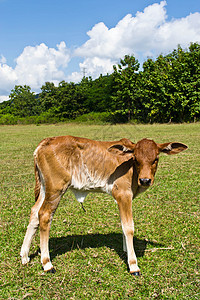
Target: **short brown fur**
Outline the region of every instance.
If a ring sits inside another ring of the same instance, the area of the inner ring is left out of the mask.
[[[61,197],[69,187],[78,195],[80,201],[82,201],[82,196],[88,192],[107,192],[113,195],[118,205],[121,220],[125,243],[124,248],[127,252],[130,271],[133,274],[139,274],[139,269],[137,265],[137,259],[134,251],[133,244],[134,225],[132,218],[132,199],[152,185],[157,168],[160,151],[172,155],[187,149],[186,145],[179,143],[170,143],[158,144],[151,140],[147,139],[143,139],[135,144],[127,139],[122,139],[118,141],[108,142],[103,142],[70,136],[63,136],[45,139],[41,142],[34,153],[36,186],[35,184],[35,196],[36,202],[32,209],[31,214],[30,221],[21,251],[22,263],[28,263],[28,254],[31,242],[38,225],[40,225],[40,233],[41,261],[45,271],[50,271],[53,267],[50,260],[48,245],[50,226],[52,219]]]

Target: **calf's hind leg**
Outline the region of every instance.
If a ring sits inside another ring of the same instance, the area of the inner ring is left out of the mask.
[[[55,271],[51,262],[49,252],[49,236],[51,224],[53,217],[54,214],[58,206],[59,202],[60,202],[61,194],[57,193],[49,197],[45,197],[45,198],[44,202],[39,211],[39,215],[40,235],[40,243],[41,257],[41,261],[44,271],[50,272],[54,273]]]
[[[22,264],[24,264],[28,263],[30,259],[28,256],[29,251],[32,240],[35,233],[38,227],[39,223],[38,212],[40,209],[43,203],[45,196],[45,194],[43,186],[41,186],[40,193],[38,199],[32,208],[31,211],[30,219],[24,239],[21,249],[20,255],[22,260]]]

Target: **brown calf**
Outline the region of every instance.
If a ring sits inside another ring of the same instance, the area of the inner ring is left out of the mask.
[[[171,143],[157,144],[153,140],[143,139],[135,144],[127,139],[121,139],[120,141],[108,142],[93,141],[88,139],[69,136],[63,136],[44,139],[38,146],[34,152],[35,172],[36,183],[35,190],[36,203],[31,210],[30,220],[21,250],[22,265],[28,263],[29,259],[28,254],[33,236],[39,224],[40,226],[40,236],[41,262],[45,271],[55,272],[50,259],[48,242],[51,222],[62,195],[63,195],[69,187],[74,193],[79,202],[83,202],[86,196],[90,192],[105,192],[111,194],[118,204],[124,239],[123,248],[127,253],[130,273],[136,275],[140,274],[134,249],[133,244],[134,225],[132,217],[132,199],[152,185],[154,181],[154,177],[157,167],[160,151],[169,154],[176,154],[186,149],[186,145],[179,143]]]

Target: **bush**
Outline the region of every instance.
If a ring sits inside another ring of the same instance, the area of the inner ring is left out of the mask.
[[[109,122],[109,112],[91,112],[91,113],[80,115],[82,116],[79,116],[72,121],[80,123],[97,124],[101,124],[104,123]]]
[[[10,114],[3,114],[5,115],[0,115],[0,124],[3,125],[13,125],[17,124],[18,120],[18,117],[15,116]]]
[[[10,114],[0,115],[0,124],[3,125],[13,125],[20,124],[24,125],[29,124],[34,124],[53,123],[57,123],[60,121],[58,117],[53,116],[51,113],[47,112],[45,112],[38,116],[21,117],[12,115]]]
[[[114,124],[119,123],[124,123],[128,122],[127,112],[126,111],[118,110],[117,111],[111,112],[93,112],[79,116],[73,121],[76,122],[81,123],[98,124],[110,123]]]

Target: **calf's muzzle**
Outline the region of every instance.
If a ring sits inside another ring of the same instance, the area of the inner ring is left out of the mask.
[[[139,179],[141,186],[150,186],[151,184],[151,179],[147,178],[141,178]]]

